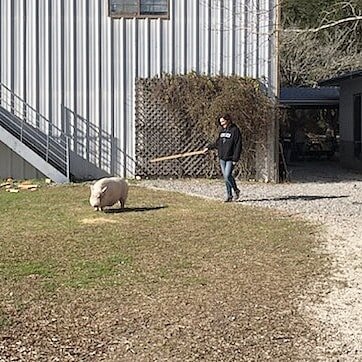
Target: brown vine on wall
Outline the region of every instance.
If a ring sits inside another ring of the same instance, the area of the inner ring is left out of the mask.
[[[239,163],[237,172],[240,178],[254,178],[256,167],[255,163],[257,149],[266,144],[266,135],[268,124],[273,121],[274,104],[262,89],[262,85],[257,80],[235,76],[209,76],[190,73],[185,75],[165,75],[149,79],[139,79],[136,84],[136,157],[137,161],[136,174],[149,177],[176,176],[209,177],[219,175],[219,169],[216,155],[194,157],[185,159],[178,159],[156,164],[150,164],[148,160],[155,157],[194,150],[201,149],[208,143],[216,138],[218,130],[217,121],[223,113],[229,113],[242,132],[243,144],[242,158]]]

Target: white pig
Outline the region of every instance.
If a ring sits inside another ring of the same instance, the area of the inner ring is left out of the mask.
[[[111,177],[109,178],[103,178],[95,182],[95,184],[91,186],[90,205],[95,208],[96,211],[100,210],[103,211],[104,206],[111,206],[119,201],[123,209],[128,195],[128,186],[127,182],[123,179],[119,177]]]

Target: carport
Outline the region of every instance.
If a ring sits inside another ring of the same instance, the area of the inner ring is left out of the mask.
[[[280,102],[282,117],[280,125],[280,140],[283,146],[285,157],[288,164],[291,161],[306,160],[325,156],[332,157],[337,149],[339,130],[338,120],[339,98],[339,88],[335,87],[318,87],[314,88],[300,87],[281,87]],[[329,142],[327,145],[326,140]]]

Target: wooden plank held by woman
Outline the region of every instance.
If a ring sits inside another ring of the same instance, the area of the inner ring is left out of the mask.
[[[191,156],[196,155],[205,154],[205,152],[204,150],[200,150],[198,151],[194,151],[183,153],[176,154],[152,159],[151,158],[150,162],[156,162],[168,160],[174,159]]]

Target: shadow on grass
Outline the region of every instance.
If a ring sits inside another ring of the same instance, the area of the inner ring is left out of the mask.
[[[348,195],[336,196],[328,196],[308,195],[300,195],[296,196],[289,196],[272,198],[252,199],[240,200],[237,202],[253,202],[274,201],[296,201],[300,200],[307,201],[311,201],[323,199],[331,199],[344,198],[349,197]]]
[[[163,206],[144,207],[126,207],[122,209],[123,208],[106,209],[105,208],[104,213],[118,213],[137,212],[142,212],[158,210],[163,209],[168,207],[167,205],[165,206],[161,205]]]

